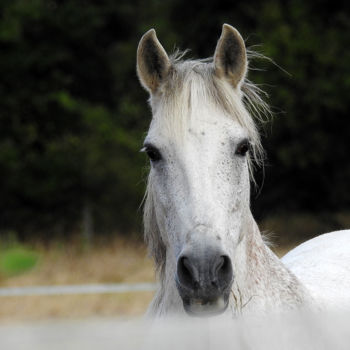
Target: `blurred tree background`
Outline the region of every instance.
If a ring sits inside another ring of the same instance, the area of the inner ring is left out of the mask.
[[[263,142],[267,152],[266,171],[258,170],[259,195],[253,192],[253,212],[258,219],[281,213],[335,213],[350,209],[350,163],[348,155],[350,148],[350,120],[348,116],[350,89],[350,11],[345,2],[291,0],[237,1],[220,0],[213,2],[174,0],[162,1],[98,0],[1,0],[0,7],[0,233],[14,232],[24,239],[38,235],[47,238],[83,231],[83,224],[90,220],[96,233],[140,231],[140,205],[144,192],[147,161],[139,152],[151,115],[146,102],[148,96],[139,85],[135,71],[136,48],[141,35],[153,26],[164,46],[170,53],[175,45],[183,49],[190,48],[192,58],[212,56],[223,22],[238,27],[248,46],[263,44],[256,48],[288,71],[289,75],[267,61],[251,63],[262,70],[251,70],[249,78],[263,87],[270,95],[269,102],[275,113],[274,121],[262,126]]]

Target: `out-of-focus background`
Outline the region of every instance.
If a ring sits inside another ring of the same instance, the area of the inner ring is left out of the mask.
[[[138,41],[143,33],[153,27],[167,51],[190,48],[189,57],[202,58],[213,54],[223,23],[232,24],[240,31],[248,46],[273,59],[283,70],[266,60],[254,61],[248,77],[269,94],[268,101],[275,116],[260,127],[267,156],[264,169],[256,169],[257,184],[252,191],[252,210],[262,229],[269,233],[279,256],[297,243],[321,233],[350,226],[350,119],[348,115],[350,100],[350,11],[345,2],[286,0],[214,1],[208,2],[173,0],[165,1],[91,0],[2,0],[0,7],[0,287],[154,281],[152,262],[146,256],[146,248],[142,245],[141,204],[148,170],[145,156],[139,153],[151,116],[147,103],[147,94],[139,85],[135,71],[135,57]],[[49,318],[77,318],[89,316],[126,316],[143,314],[153,292],[136,293],[50,296],[2,297],[0,301],[0,322]]]

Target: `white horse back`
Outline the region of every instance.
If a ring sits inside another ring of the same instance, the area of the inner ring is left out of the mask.
[[[350,308],[350,230],[343,230],[324,234],[309,240],[298,246],[286,254],[281,260],[297,277],[305,286],[314,298],[316,302],[322,307],[342,310]]]

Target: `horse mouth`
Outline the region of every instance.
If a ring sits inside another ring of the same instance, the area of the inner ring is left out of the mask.
[[[206,317],[215,316],[223,313],[227,309],[228,305],[228,299],[221,296],[216,299],[209,299],[189,298],[191,299],[183,298],[183,305],[185,310],[188,315],[196,317]]]

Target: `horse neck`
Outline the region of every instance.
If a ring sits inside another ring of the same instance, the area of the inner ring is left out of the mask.
[[[308,304],[311,298],[305,288],[292,272],[287,269],[280,260],[263,241],[260,231],[250,212],[244,226],[245,233],[244,238],[237,248],[236,256],[234,262],[235,279],[233,284],[230,304],[235,313],[255,313],[258,311],[266,312],[282,310],[294,309]]]

